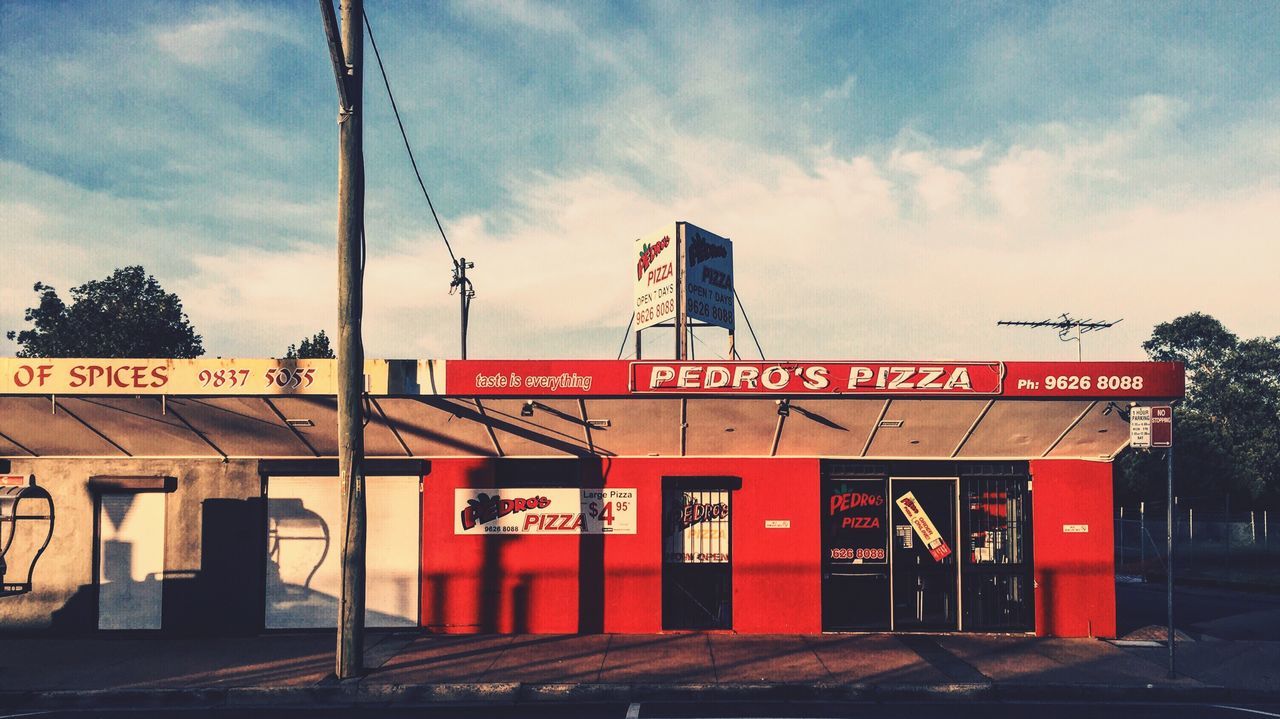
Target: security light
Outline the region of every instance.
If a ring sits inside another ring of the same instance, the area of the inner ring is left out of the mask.
[[[520,417],[532,417],[534,413],[535,402],[531,400],[527,400],[522,406],[520,412]]]

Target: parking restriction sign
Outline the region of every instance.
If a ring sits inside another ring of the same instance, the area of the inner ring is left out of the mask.
[[[1152,444],[1152,407],[1136,406],[1130,409],[1129,423],[1130,433],[1130,445],[1135,448],[1150,448]]]
[[[1172,406],[1156,406],[1150,408],[1150,446],[1157,448],[1167,448],[1172,446],[1173,427]]]

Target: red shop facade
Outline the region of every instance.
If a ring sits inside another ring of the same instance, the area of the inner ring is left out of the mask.
[[[1178,399],[1184,390],[1182,366],[1166,363],[475,361],[374,361],[366,427],[371,534],[371,595],[387,602],[369,624],[466,633],[645,633],[698,630],[750,633],[810,633],[846,631],[1023,632],[1046,636],[1114,636],[1116,625],[1112,521],[1113,460],[1129,446],[1123,408]],[[238,387],[182,383],[182,372],[214,378],[214,365],[170,363],[163,372],[125,373],[161,387],[68,387],[55,379],[76,360],[59,360],[53,369],[18,368],[12,359],[0,397],[0,451],[9,474],[34,475],[80,528],[54,536],[40,597],[19,598],[5,626],[56,628],[59,614],[80,629],[110,629],[112,583],[130,588],[134,612],[149,587],[159,607],[135,629],[186,631],[196,624],[246,630],[332,626],[325,577],[333,528],[333,398],[324,361],[310,361],[315,383],[254,392],[258,365],[237,365]],[[201,581],[219,583],[225,602],[201,601]],[[155,493],[131,515],[115,497]],[[111,552],[130,556],[129,569],[105,571]],[[165,548],[154,560],[139,552],[153,541]]]

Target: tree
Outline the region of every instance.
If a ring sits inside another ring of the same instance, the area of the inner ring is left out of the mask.
[[[1280,337],[1240,340],[1216,319],[1203,313],[1193,313],[1156,326],[1150,339],[1142,345],[1153,361],[1179,361],[1186,364],[1188,387],[1185,401],[1175,407],[1175,467],[1181,495],[1232,495],[1233,499],[1271,504],[1280,500]],[[1163,461],[1152,453],[1130,453],[1120,461],[1121,494],[1134,498],[1159,496],[1163,491]]]
[[[284,359],[310,359],[314,358],[331,359],[335,357],[334,353],[331,348],[329,339],[323,329],[310,338],[303,338],[299,345],[289,345]]]
[[[39,296],[39,305],[25,309],[24,321],[34,323],[32,328],[19,331],[7,331],[6,336],[20,345],[18,357],[193,358],[204,354],[202,340],[189,323],[178,295],[164,291],[156,279],[139,266],[117,268],[108,278],[88,282],[71,290],[71,303],[66,305],[53,287],[37,281],[33,289]]]

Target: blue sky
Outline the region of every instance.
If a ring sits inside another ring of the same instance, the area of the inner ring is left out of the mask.
[[[1214,314],[1243,336],[1280,334],[1276,281],[1280,264],[1280,6],[1273,3],[690,3],[368,2],[366,7],[428,186],[458,252],[476,261],[471,355],[494,357],[614,357],[631,308],[627,275],[632,239],[681,218],[735,239],[736,284],[770,357],[1073,359],[1076,351],[1051,332],[997,329],[995,320],[1072,314],[1125,321],[1086,338],[1085,358],[1137,359],[1153,324],[1196,309]],[[269,356],[335,321],[336,97],[318,12],[313,3],[62,3],[0,2],[0,240],[8,265],[0,292],[0,329],[19,329],[36,280],[65,290],[125,264],[142,264],[181,297],[211,356]],[[456,299],[448,296],[449,262],[413,178],[367,43],[366,120],[368,263],[366,349],[373,357],[456,356]],[[723,355],[723,337],[708,329],[695,351]],[[0,337],[0,355],[18,349]]]

